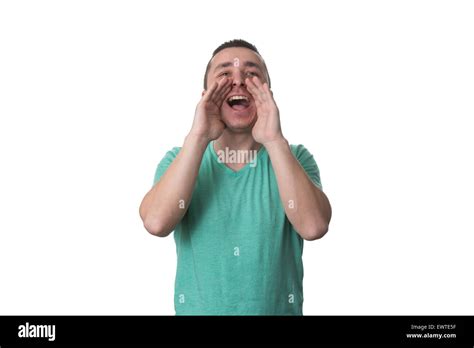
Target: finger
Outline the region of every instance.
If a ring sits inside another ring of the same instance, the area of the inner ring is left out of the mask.
[[[265,97],[267,100],[274,101],[273,96],[273,92],[270,88],[267,82],[264,82],[262,86],[262,89],[263,87]]]
[[[257,76],[255,76],[252,78],[252,82],[254,83],[258,90],[262,98],[262,99],[267,100],[269,93],[268,86],[266,82],[262,84],[262,83]],[[268,87],[265,87],[266,86]]]
[[[225,87],[224,87],[219,95],[216,99],[216,104],[220,107],[222,104],[226,99],[228,94],[232,89],[232,84],[229,84]]]
[[[262,102],[271,103],[275,103],[273,96],[273,93],[270,88],[267,82],[263,82],[263,84],[260,80],[256,79],[255,83],[260,93],[260,95]]]
[[[259,88],[262,88],[262,84],[260,80],[257,76],[253,76],[252,78],[252,82]]]
[[[264,83],[264,86],[268,92],[272,97],[273,99],[273,92],[270,87],[267,83]]]
[[[209,101],[214,93],[218,86],[217,82],[214,82],[211,86],[211,87],[206,90],[204,95],[202,99],[204,101]]]
[[[226,80],[229,80],[225,77],[218,81],[215,81],[212,85],[208,90],[205,95],[203,99],[203,101],[208,102],[215,102],[215,99],[216,95],[219,91],[222,85],[225,84]]]
[[[262,97],[262,90],[261,92],[255,83],[252,79],[247,78],[246,81],[247,88],[252,95],[256,103],[263,103],[264,101],[264,99]]]
[[[258,94],[258,89],[255,84],[250,78],[246,78],[245,83],[247,87],[247,88],[252,95],[255,96]]]
[[[217,103],[218,101],[219,100],[228,93],[229,86],[230,88],[231,86],[230,79],[226,78],[222,79],[224,80],[219,81],[219,85],[216,90],[213,96],[213,101]]]
[[[266,92],[271,94],[272,92],[267,82],[264,82],[263,84],[263,88],[265,91]]]
[[[217,102],[219,99],[222,93],[223,88],[225,88],[228,83],[227,80],[229,79],[224,78],[218,82],[218,85],[211,98],[210,101],[211,102],[215,104],[217,104]]]

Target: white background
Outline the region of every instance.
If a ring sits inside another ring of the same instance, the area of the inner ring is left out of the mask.
[[[201,94],[204,69],[213,50],[224,41],[240,37],[255,44],[267,62],[285,136],[294,144],[303,143],[314,155],[319,166],[324,187],[334,209],[329,233],[321,240],[305,243],[304,314],[474,314],[473,248],[474,244],[472,214],[474,191],[472,119],[474,115],[474,3],[467,1],[188,1],[1,1],[0,11],[0,314],[173,314],[173,292],[176,257],[173,237],[160,239],[146,233],[138,216],[138,205],[151,184],[156,166],[167,150],[182,144]]]

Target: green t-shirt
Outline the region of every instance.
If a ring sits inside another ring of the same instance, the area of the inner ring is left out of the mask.
[[[204,154],[190,204],[185,215],[174,231],[177,254],[177,267],[174,302],[177,315],[302,315],[303,293],[303,266],[302,262],[303,240],[293,228],[286,216],[280,198],[275,174],[266,149],[262,146],[256,155],[256,161],[235,172],[223,163],[210,142]],[[301,145],[291,145],[292,152],[313,182],[321,188],[319,170],[313,156]],[[180,148],[176,147],[167,153],[158,166],[155,175],[155,183],[159,180],[178,153]]]

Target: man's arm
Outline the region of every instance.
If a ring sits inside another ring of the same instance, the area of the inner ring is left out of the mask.
[[[289,220],[301,237],[307,240],[313,240],[321,238],[327,232],[329,223],[331,218],[331,207],[328,199],[324,193],[312,182],[303,168],[293,154],[287,141],[283,138],[265,144],[265,146],[270,157],[277,181],[280,197],[287,216]]]
[[[179,153],[158,182],[154,186],[145,196],[140,206],[140,215],[147,231],[156,236],[164,237],[170,234],[185,214],[189,205],[203,155],[207,145],[206,141],[188,134]]]
[[[246,84],[256,103],[258,118],[252,130],[253,137],[267,149],[277,180],[280,197],[288,219],[301,237],[307,240],[314,240],[320,238],[327,232],[332,213],[330,204],[325,194],[315,186],[292,153],[287,141],[282,135],[279,118],[279,112],[267,83],[262,84],[258,78],[246,79]]]
[[[182,149],[163,175],[150,191],[146,194],[140,206],[139,212],[147,231],[156,236],[164,237],[170,234],[185,214],[190,202],[204,152],[209,142],[221,135],[225,127],[224,123],[220,119],[220,108],[231,87],[229,79],[223,79],[218,83],[214,83],[204,94],[197,106],[192,128],[185,140]]]

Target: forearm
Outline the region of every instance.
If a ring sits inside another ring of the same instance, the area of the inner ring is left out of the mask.
[[[328,200],[325,194],[318,188],[313,183],[292,153],[287,141],[283,138],[264,144],[271,160],[276,177],[281,200],[287,216],[289,220],[301,237],[307,240],[312,240],[320,238],[327,232],[329,223],[331,216],[331,208]]]
[[[145,228],[151,233],[155,235],[164,237],[171,233],[185,214],[190,202],[199,170],[203,154],[207,146],[208,142],[192,135],[188,135],[185,140],[182,148],[177,156],[160,179],[146,195],[143,200],[140,207],[140,215],[144,223]]]

